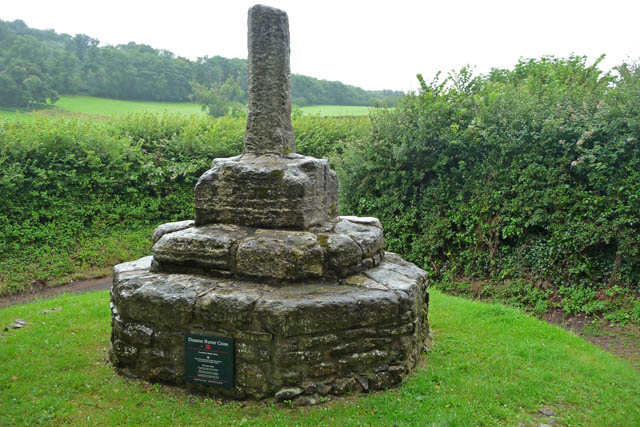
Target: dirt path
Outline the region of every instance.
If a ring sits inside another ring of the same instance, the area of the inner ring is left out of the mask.
[[[586,340],[608,352],[612,353],[628,361],[636,368],[640,370],[640,330],[637,326],[630,324],[625,326],[613,325],[603,319],[590,318],[585,315],[568,316],[561,310],[557,310],[542,315],[540,319],[546,322],[557,325],[568,331],[580,336]]]
[[[560,326],[564,329],[578,335],[601,348],[628,361],[636,368],[640,370],[640,329],[634,325],[621,326],[611,325],[601,320],[589,318],[583,315],[568,317],[560,309],[540,317],[543,321]],[[32,292],[0,297],[0,308],[18,304],[22,304],[39,299],[51,298],[66,293],[75,294],[110,289],[112,282],[112,276],[76,281],[56,288],[44,287],[32,290]]]
[[[30,292],[4,296],[0,296],[0,308],[14,305],[27,303],[39,299],[45,299],[68,293],[75,294],[110,289],[112,284],[112,276],[104,276],[106,277],[75,281],[68,284],[57,287],[44,287],[38,288]]]

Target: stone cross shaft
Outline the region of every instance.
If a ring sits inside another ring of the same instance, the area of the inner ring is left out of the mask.
[[[295,142],[291,119],[290,50],[290,42],[288,18],[285,11],[261,5],[255,5],[248,10],[248,112],[244,148],[244,153],[259,156],[268,154],[282,156],[295,152]]]

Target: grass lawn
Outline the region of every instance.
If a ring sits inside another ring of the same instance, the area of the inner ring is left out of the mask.
[[[0,327],[22,317],[29,323],[24,328],[0,333],[0,425],[58,424],[211,425],[414,425],[505,425],[551,423],[550,415],[562,425],[640,425],[640,373],[627,363],[560,329],[524,315],[516,310],[499,305],[475,302],[432,291],[430,320],[435,339],[425,364],[399,388],[362,397],[356,396],[309,408],[290,408],[261,403],[224,403],[185,393],[180,389],[146,383],[116,375],[106,360],[110,329],[108,292],[104,291],[83,295],[65,296],[0,310]],[[61,309],[45,315],[41,311],[55,307]]]
[[[346,106],[324,105],[315,105],[311,106],[301,107],[302,112],[305,114],[313,115],[317,114],[321,116],[365,116],[369,114],[371,107],[363,106]]]

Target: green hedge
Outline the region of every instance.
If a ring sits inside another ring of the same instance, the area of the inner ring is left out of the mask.
[[[384,223],[387,246],[427,269],[434,283],[449,291],[502,299],[543,313],[555,305],[570,313],[602,314],[610,321],[640,320],[640,107],[640,72],[636,66],[620,66],[616,72],[604,75],[580,57],[521,61],[513,70],[497,70],[475,78],[466,68],[442,82],[421,83],[420,92],[407,96],[397,108],[375,112],[370,118],[294,117],[298,153],[330,158],[341,178],[341,206],[345,213],[379,216]],[[243,118],[141,114],[101,122],[38,117],[33,121],[0,121],[0,294],[21,290],[34,279],[50,281],[149,252],[149,232],[159,223],[193,217],[193,187],[212,159],[241,153],[245,123]]]
[[[348,149],[341,167],[343,208],[358,214],[374,214],[382,217],[389,249],[400,252],[429,271],[433,280],[454,291],[453,279],[465,278],[460,290],[487,296],[499,295],[544,311],[553,303],[570,312],[605,313],[615,320],[640,319],[640,305],[634,300],[640,280],[640,73],[637,67],[621,66],[617,72],[604,75],[594,66],[587,66],[583,57],[521,61],[513,70],[493,70],[489,75],[474,77],[466,68],[442,82],[422,83],[418,93],[409,95],[399,107],[372,115],[372,136]]]
[[[0,121],[0,192],[2,199],[0,206],[0,294],[20,290],[33,279],[49,280],[108,262],[94,250],[89,262],[76,261],[88,255],[82,249],[88,240],[103,239],[117,243],[117,236],[152,227],[160,223],[193,217],[193,189],[198,178],[209,166],[213,158],[239,154],[242,150],[245,125],[244,119],[228,117],[217,119],[200,116],[137,114],[102,122],[78,119],[58,119],[41,116],[32,121]],[[299,153],[329,157],[334,151],[341,152],[343,143],[364,137],[369,130],[368,118],[342,118],[298,117],[294,121]]]

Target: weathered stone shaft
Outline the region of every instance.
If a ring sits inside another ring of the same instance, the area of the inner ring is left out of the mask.
[[[295,142],[291,119],[290,54],[290,42],[288,18],[284,11],[266,6],[258,5],[249,8],[248,19],[248,111],[244,149],[245,154],[261,155],[270,154],[281,156],[295,152]]]

